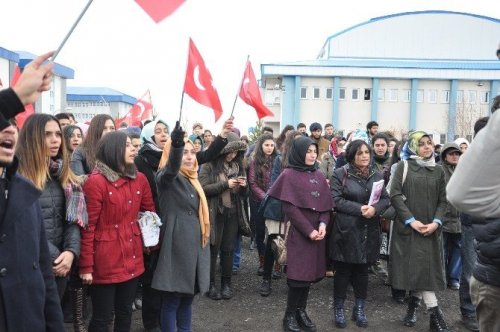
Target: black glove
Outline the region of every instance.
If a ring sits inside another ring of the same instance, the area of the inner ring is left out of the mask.
[[[171,133],[172,146],[175,148],[179,148],[184,146],[185,144],[184,140],[185,134],[185,133],[180,125],[179,121],[177,121],[175,127]]]

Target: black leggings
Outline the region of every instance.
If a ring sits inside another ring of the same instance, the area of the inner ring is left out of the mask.
[[[368,268],[370,264],[351,264],[338,261],[334,261],[334,265],[336,272],[334,279],[334,298],[346,299],[347,286],[351,283],[354,291],[355,297],[361,299],[366,299],[367,295],[368,281]]]
[[[216,227],[215,244],[210,246],[211,253],[210,274],[210,281],[215,282],[215,270],[217,258],[220,250],[221,256],[221,274],[223,278],[231,279],[232,273],[232,269],[235,243],[238,233],[237,209],[226,209],[222,215],[218,213],[215,219]]]
[[[274,253],[272,249],[272,243],[274,239],[279,235],[277,234],[272,234],[268,235],[265,249],[264,262],[264,268],[263,279],[270,280],[271,278],[273,265],[275,260]]]

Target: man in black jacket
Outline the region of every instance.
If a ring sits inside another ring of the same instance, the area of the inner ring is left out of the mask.
[[[64,331],[61,308],[52,270],[52,265],[38,200],[40,193],[29,181],[17,174],[17,161],[14,155],[18,134],[17,130],[9,120],[24,110],[24,105],[35,102],[42,92],[50,89],[53,64],[43,64],[53,53],[51,52],[37,58],[25,67],[24,71],[15,87],[0,91],[0,331]]]

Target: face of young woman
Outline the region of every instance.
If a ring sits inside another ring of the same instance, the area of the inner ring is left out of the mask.
[[[103,130],[102,135],[103,136],[108,133],[111,132],[115,131],[115,127],[112,120],[109,119],[105,122]]]
[[[377,139],[374,143],[373,148],[374,146],[374,151],[377,156],[384,156],[386,153],[388,149],[388,147],[386,141],[383,139]]]
[[[317,151],[316,146],[312,144],[313,145],[310,145],[306,153],[305,158],[305,164],[308,166],[312,166],[315,164],[317,157]]]
[[[169,135],[168,130],[165,124],[164,124],[160,122],[155,125],[154,134],[154,138],[156,145],[162,149],[164,148],[164,146],[168,139]]]
[[[356,153],[354,161],[354,163],[357,167],[361,168],[368,167],[371,161],[370,151],[366,145],[361,145],[361,146]]]
[[[233,152],[226,154],[225,160],[226,162],[230,162],[236,157],[237,153],[238,152]]]
[[[392,154],[396,145],[396,142],[394,141],[390,141],[388,147],[389,154],[390,153]]]
[[[430,158],[433,154],[434,150],[434,146],[431,139],[429,137],[425,136],[419,140],[418,147],[418,155],[423,158],[426,159]]]
[[[73,151],[81,144],[83,139],[81,131],[79,129],[75,129],[72,133],[69,140],[70,145],[69,148],[72,152]]]
[[[193,168],[196,160],[196,152],[195,148],[192,144],[186,143],[183,152],[182,165],[188,168]]]
[[[45,126],[45,138],[46,144],[49,150],[50,157],[56,157],[59,153],[62,141],[62,135],[61,130],[57,121],[51,121],[47,122]]]
[[[273,151],[274,153],[275,145],[274,140],[268,139],[270,140],[265,140],[262,144],[262,148],[265,155],[268,156],[272,155]]]
[[[134,164],[134,160],[137,155],[137,149],[132,143],[130,138],[128,136],[126,141],[125,158],[125,164],[128,165]]]
[[[197,152],[201,151],[202,146],[201,141],[197,139],[197,140],[194,141],[193,144],[196,151]]]

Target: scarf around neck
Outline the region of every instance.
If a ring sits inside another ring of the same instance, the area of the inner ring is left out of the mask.
[[[76,224],[85,229],[88,227],[88,217],[85,198],[81,185],[68,182],[67,186],[63,186],[66,204],[66,222],[69,224]],[[63,158],[51,158],[49,162],[49,171],[52,178],[57,180],[61,176],[63,168]]]
[[[361,168],[357,166],[353,163],[349,163],[350,167],[352,168],[355,175],[361,178],[366,179],[369,177],[370,173],[370,168],[369,166],[362,168]]]

